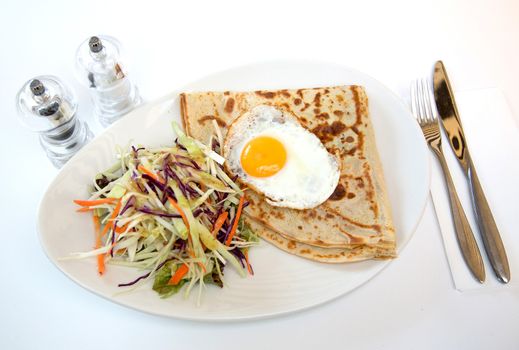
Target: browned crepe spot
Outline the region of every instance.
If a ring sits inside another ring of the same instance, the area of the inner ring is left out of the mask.
[[[198,119],[198,123],[201,125],[210,120],[216,120],[217,124],[221,127],[225,127],[226,125],[226,123],[220,118],[213,115],[206,115]]]
[[[276,93],[274,92],[266,91],[268,92],[260,91],[256,91],[255,93],[260,96],[269,99],[273,99],[275,97]]]
[[[336,188],[332,194],[329,198],[329,200],[333,200],[334,201],[342,199],[346,195],[346,191],[343,185],[339,183]]]
[[[234,108],[235,100],[233,98],[229,98],[226,103],[224,109],[225,112],[230,113],[232,112]]]

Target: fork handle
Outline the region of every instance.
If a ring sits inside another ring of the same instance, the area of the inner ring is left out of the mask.
[[[493,269],[500,282],[504,283],[508,283],[510,279],[510,271],[506,252],[496,224],[472,162],[470,159],[469,163],[468,174],[473,204],[482,239],[489,259]]]
[[[485,280],[485,271],[480,251],[458,196],[445,159],[442,152],[435,149],[435,153],[441,165],[447,185],[450,203],[451,211],[454,223],[455,231],[458,243],[465,261],[473,275],[482,284]]]

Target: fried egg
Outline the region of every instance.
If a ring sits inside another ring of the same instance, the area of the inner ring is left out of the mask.
[[[255,191],[265,195],[267,202],[272,205],[297,209],[306,209],[315,207],[324,202],[334,191],[338,183],[340,173],[337,158],[328,152],[316,135],[301,126],[297,117],[290,113],[269,105],[259,105],[237,118],[231,125],[224,142],[223,154],[226,159],[226,168],[233,176],[238,176],[241,181]]]

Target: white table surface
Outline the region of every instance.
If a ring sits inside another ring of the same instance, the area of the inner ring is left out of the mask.
[[[0,8],[0,148],[2,197],[0,201],[2,250],[0,257],[0,349],[102,349],[106,348],[147,349],[235,348],[264,349],[270,346],[290,348],[413,349],[519,349],[519,291],[512,289],[498,292],[458,293],[453,287],[436,218],[430,200],[414,237],[398,259],[373,280],[349,294],[318,308],[274,319],[240,323],[214,324],[181,321],[148,315],[122,307],[95,296],[70,281],[47,260],[37,238],[35,219],[39,201],[56,172],[39,147],[37,136],[24,129],[17,123],[14,105],[15,94],[24,82],[35,75],[54,74],[68,82],[78,93],[82,118],[92,122],[88,93],[75,81],[73,60],[76,47],[89,35],[106,34],[116,36],[124,45],[130,72],[146,100],[155,99],[192,80],[221,69],[256,61],[297,58],[327,60],[353,67],[370,74],[407,100],[409,83],[413,78],[430,74],[435,59],[444,59],[456,90],[496,86],[503,91],[519,123],[519,4],[516,0],[500,1],[441,0],[419,1],[358,1],[335,3],[327,1],[213,1],[204,3],[184,1],[177,5],[170,1],[110,2],[106,1],[5,1]]]

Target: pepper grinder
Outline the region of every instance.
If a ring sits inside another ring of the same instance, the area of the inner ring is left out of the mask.
[[[22,124],[32,131],[39,133],[40,144],[55,167],[60,168],[80,149],[94,137],[86,123],[82,123],[76,116],[77,106],[76,99],[71,90],[56,77],[52,76],[38,76],[26,82],[17,95],[17,107],[19,118]]]
[[[78,78],[83,84],[89,88],[94,104],[94,109],[100,123],[105,127],[109,125],[134,108],[142,102],[136,86],[132,84],[120,60],[120,44],[115,38],[107,36],[92,36],[81,44],[78,49],[76,55],[76,67]]]

